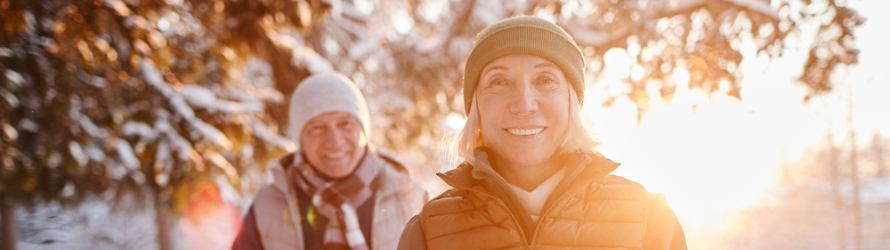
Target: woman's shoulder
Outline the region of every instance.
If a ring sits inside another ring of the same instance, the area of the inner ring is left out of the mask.
[[[447,190],[446,190],[437,196],[431,199],[430,198],[430,202],[441,200],[460,199],[467,195],[467,192],[464,190],[452,188]]]
[[[430,200],[423,208],[422,214],[426,216],[433,216],[443,214],[449,214],[475,208],[475,203],[471,197],[468,197],[470,192],[464,190],[451,188],[453,189],[447,190]]]
[[[652,194],[649,193],[642,184],[620,176],[614,175],[607,175],[600,180],[597,184],[600,188],[595,189],[596,197],[602,198],[627,199],[645,200],[649,199]]]
[[[624,185],[637,187],[642,188],[644,188],[642,184],[639,183],[618,175],[608,175],[603,178],[604,179],[600,182],[605,185]]]

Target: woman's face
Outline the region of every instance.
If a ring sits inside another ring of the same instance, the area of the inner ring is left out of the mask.
[[[480,117],[482,138],[485,144],[497,153],[501,161],[515,167],[532,167],[539,166],[548,162],[565,140],[569,117],[569,84],[560,68],[548,60],[537,56],[521,54],[500,57],[486,65],[482,72],[475,96]]]

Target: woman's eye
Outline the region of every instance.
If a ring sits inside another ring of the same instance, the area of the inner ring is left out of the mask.
[[[553,84],[557,83],[556,79],[554,77],[550,76],[542,76],[540,77],[539,77],[537,82],[540,84]]]
[[[501,86],[508,85],[508,83],[505,79],[501,78],[494,78],[496,79],[492,79],[489,83],[490,86]]]

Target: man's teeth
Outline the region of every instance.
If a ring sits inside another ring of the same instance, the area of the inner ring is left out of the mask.
[[[543,128],[538,128],[536,129],[508,129],[508,132],[514,135],[534,135],[539,133],[543,131],[545,129]]]
[[[327,154],[326,157],[330,159],[338,159],[346,156],[346,153],[344,152],[340,152],[342,153],[332,154]]]

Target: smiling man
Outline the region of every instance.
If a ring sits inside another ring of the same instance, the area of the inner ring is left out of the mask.
[[[303,81],[292,94],[290,105],[288,135],[299,147],[298,151],[282,157],[272,169],[274,182],[260,191],[244,219],[243,227],[233,245],[233,249],[395,249],[401,232],[409,219],[420,211],[427,199],[426,192],[416,183],[410,179],[406,169],[392,158],[382,154],[367,142],[370,131],[369,112],[364,98],[352,81],[340,74],[326,73],[312,76]]]

